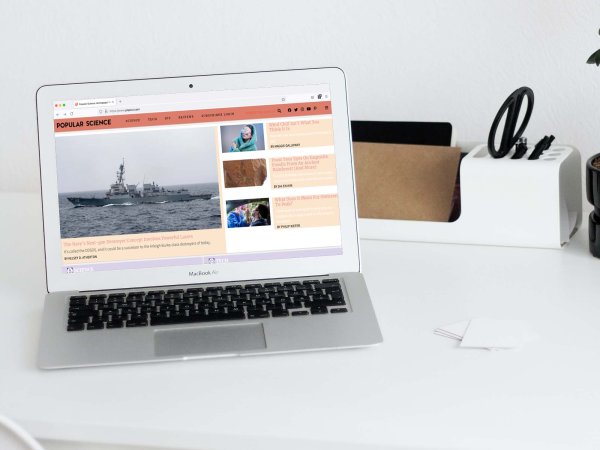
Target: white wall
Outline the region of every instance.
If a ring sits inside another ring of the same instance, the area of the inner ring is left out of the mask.
[[[0,190],[36,191],[39,187],[34,92],[41,84],[325,66],[342,66],[349,80],[352,119],[452,121],[459,141],[485,141],[493,118],[503,99],[514,89],[524,84],[533,88],[537,99],[527,135],[532,142],[547,134],[555,134],[559,143],[574,144],[586,158],[600,150],[600,68],[584,63],[590,54],[600,47],[600,2],[596,0],[565,0],[345,1],[305,0],[293,2],[277,1],[32,1],[2,0],[0,10],[0,134]]]

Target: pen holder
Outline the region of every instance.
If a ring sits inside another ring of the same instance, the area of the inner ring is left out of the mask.
[[[454,243],[547,248],[561,248],[579,228],[582,218],[581,175],[580,156],[576,148],[560,145],[549,147],[538,160],[527,160],[533,148],[528,149],[527,155],[517,160],[510,159],[514,151],[501,159],[494,159],[489,154],[485,143],[470,151],[463,159],[460,166],[461,198],[461,215],[455,222],[437,222],[373,219],[359,219],[360,238],[373,239]]]

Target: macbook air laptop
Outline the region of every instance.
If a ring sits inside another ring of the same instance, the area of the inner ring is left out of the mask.
[[[345,76],[339,68],[312,69],[53,85],[43,86],[37,91],[37,106],[47,289],[37,365],[44,369],[331,349],[367,346],[381,342],[382,338],[360,267],[357,221]]]

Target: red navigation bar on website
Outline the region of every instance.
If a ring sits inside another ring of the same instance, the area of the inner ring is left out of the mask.
[[[183,111],[145,113],[141,114],[114,115],[77,118],[54,119],[54,125],[55,133],[138,127],[158,126],[229,121],[279,118],[303,116],[326,115],[331,114],[331,101],[322,102],[315,102],[284,104],[207,109]]]

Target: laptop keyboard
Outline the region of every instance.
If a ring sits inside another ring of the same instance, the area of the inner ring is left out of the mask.
[[[235,320],[275,318],[281,317],[344,313],[348,311],[339,280],[334,278],[299,281],[273,282],[202,287],[192,287],[185,289],[156,290],[120,293],[80,295],[70,297],[68,316],[67,331],[94,330],[117,328]]]

